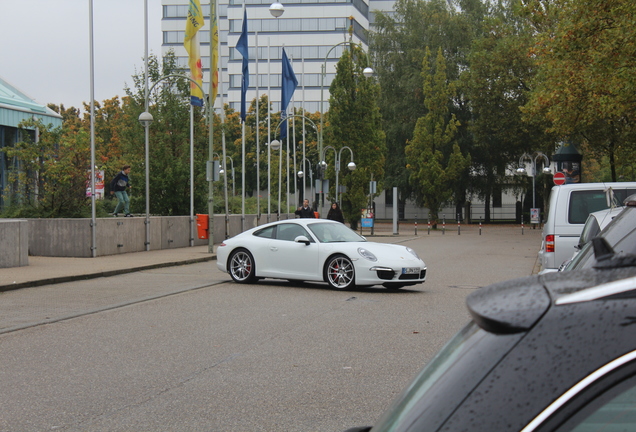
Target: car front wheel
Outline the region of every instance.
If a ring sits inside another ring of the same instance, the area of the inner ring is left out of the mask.
[[[229,266],[230,274],[233,280],[238,283],[249,283],[255,281],[255,264],[252,255],[247,250],[241,249],[232,253],[229,260]]]
[[[339,289],[348,289],[355,286],[355,270],[352,261],[344,255],[336,255],[329,259],[325,268],[325,280],[332,288]]]

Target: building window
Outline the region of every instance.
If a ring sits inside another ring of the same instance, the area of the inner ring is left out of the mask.
[[[393,189],[391,188],[385,190],[385,206],[388,207],[392,208],[393,206]]]

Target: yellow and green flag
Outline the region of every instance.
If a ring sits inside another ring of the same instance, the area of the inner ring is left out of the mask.
[[[189,63],[191,79],[197,82],[199,85],[192,83],[190,84],[191,90],[191,104],[195,106],[203,106],[203,94],[201,90],[203,78],[201,57],[200,54],[200,45],[198,35],[199,29],[204,26],[203,14],[199,0],[190,0],[184,40],[184,46],[189,56]]]
[[[216,0],[210,0],[210,20],[212,24],[212,55],[210,71],[211,83],[211,99],[210,106],[214,105],[218,91],[218,45],[219,37],[216,10]]]

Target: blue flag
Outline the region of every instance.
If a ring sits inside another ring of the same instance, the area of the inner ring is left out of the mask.
[[[245,9],[241,35],[237,43],[236,48],[243,57],[242,64],[242,77],[241,100],[241,118],[243,122],[245,122],[246,116],[246,93],[249,86],[249,76],[248,63],[249,59],[248,52],[248,44],[247,21],[247,14]]]
[[[284,48],[282,49],[282,72],[281,95],[281,118],[285,118],[287,114],[287,107],[292,98],[294,92],[298,85],[298,81],[293,70]],[[281,138],[285,138],[287,134],[286,120],[281,125]]]

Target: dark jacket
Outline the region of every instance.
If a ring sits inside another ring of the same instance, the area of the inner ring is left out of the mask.
[[[340,208],[335,208],[337,209],[330,208],[329,213],[328,211],[327,219],[337,221],[343,223],[344,223],[344,217],[342,212]]]
[[[300,209],[295,211],[295,214],[300,216],[300,218],[315,218],[314,212],[311,207],[306,207],[308,208],[301,207]]]
[[[122,171],[120,171],[113,179],[110,184],[110,190],[114,192],[121,191],[125,191],[128,186],[129,182],[129,179],[127,175]]]

